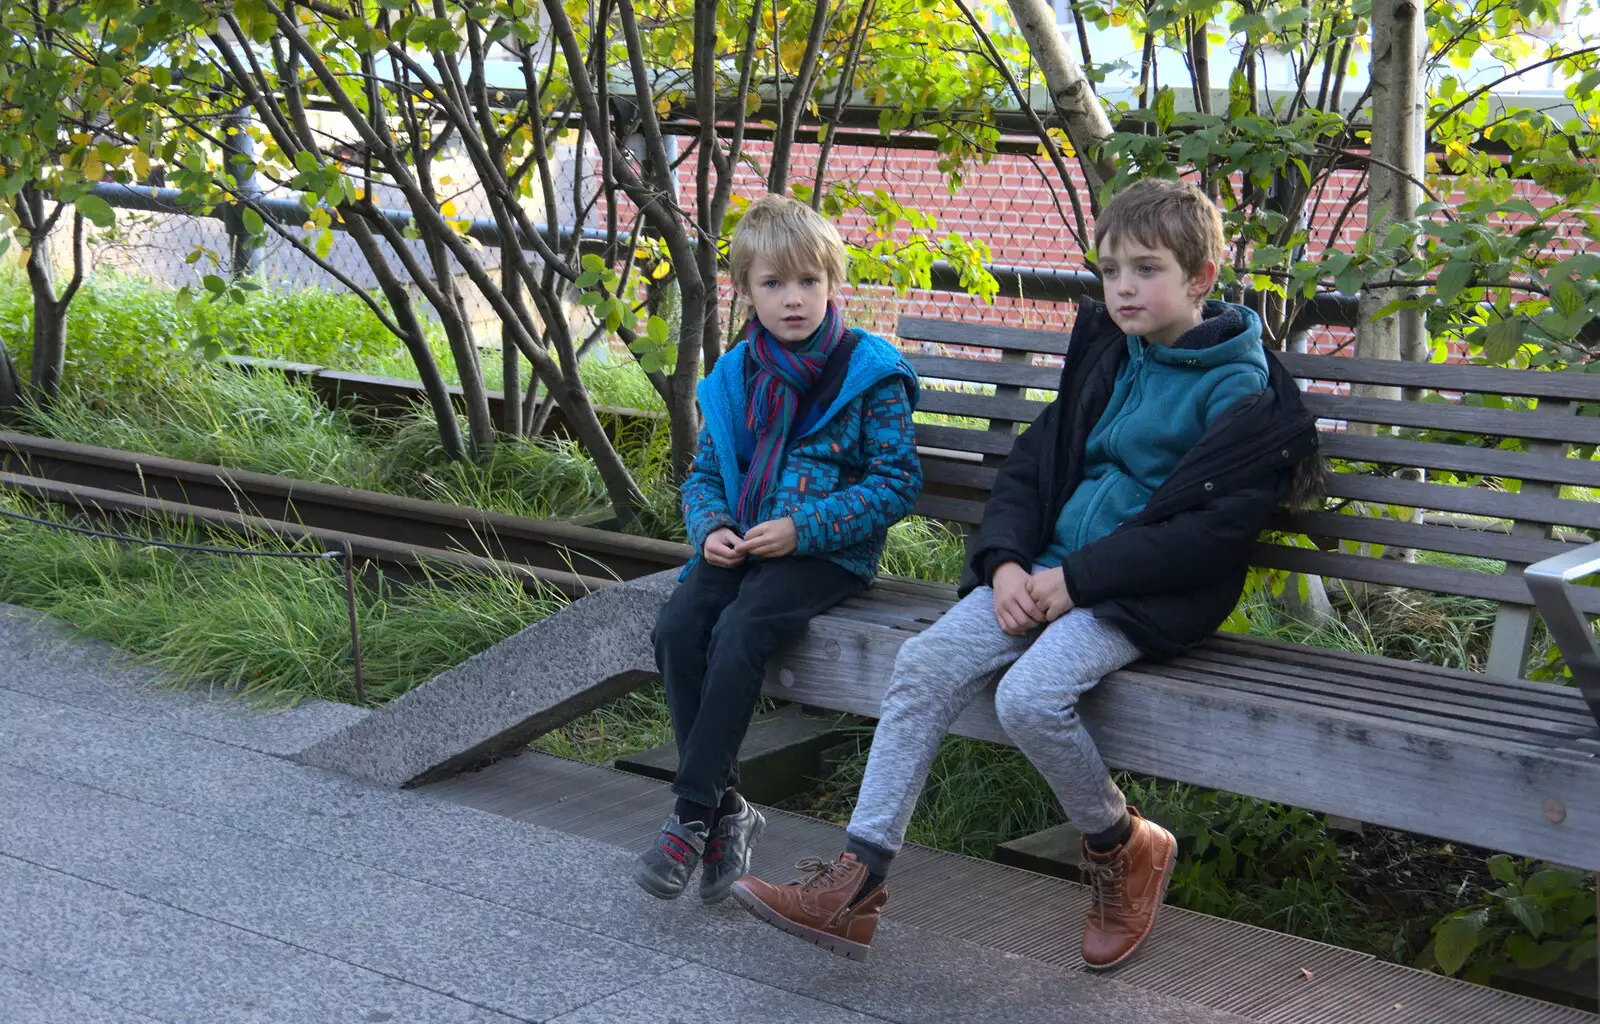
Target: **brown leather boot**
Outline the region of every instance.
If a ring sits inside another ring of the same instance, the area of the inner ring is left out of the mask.
[[[1141,817],[1135,808],[1128,807],[1134,831],[1121,846],[1105,853],[1093,851],[1085,841],[1082,846],[1084,874],[1091,888],[1091,904],[1082,942],[1082,956],[1087,966],[1096,970],[1114,967],[1132,955],[1151,930],[1175,865],[1176,841],[1173,835],[1161,826]]]
[[[844,853],[830,863],[816,858],[804,858],[795,866],[808,876],[776,887],[753,876],[744,876],[732,885],[734,898],[757,917],[790,934],[801,937],[833,953],[863,962],[869,958],[871,941],[889,894],[882,885],[851,906],[867,879],[867,869],[852,853]]]

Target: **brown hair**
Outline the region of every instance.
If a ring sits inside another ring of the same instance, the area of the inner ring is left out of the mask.
[[[748,274],[753,261],[758,257],[781,274],[788,275],[814,271],[825,275],[830,293],[837,293],[844,283],[847,269],[847,250],[837,229],[817,212],[798,200],[775,194],[766,194],[749,205],[735,229],[729,251],[730,276],[739,288],[749,291]]]
[[[1115,195],[1102,211],[1095,223],[1095,246],[1098,253],[1115,241],[1130,239],[1148,247],[1162,247],[1170,249],[1189,278],[1197,277],[1208,260],[1221,261],[1225,256],[1222,221],[1216,206],[1204,192],[1192,183],[1162,179],[1146,179],[1131,184]]]

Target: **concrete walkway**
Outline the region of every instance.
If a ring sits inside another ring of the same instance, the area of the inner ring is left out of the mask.
[[[666,904],[645,897],[627,879],[628,851],[450,804],[423,793],[378,788],[286,759],[361,713],[323,704],[267,715],[203,694],[158,689],[151,673],[126,668],[105,646],[74,640],[46,619],[0,606],[0,1022],[7,1024],[234,1024],[433,1024],[437,1022],[852,1022],[1092,1021],[1098,1024],[1239,1021],[1237,1017],[888,922],[879,936],[873,965],[853,964],[782,936],[729,905],[707,909],[691,898]]]

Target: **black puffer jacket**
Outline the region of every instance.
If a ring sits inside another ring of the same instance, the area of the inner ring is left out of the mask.
[[[1230,615],[1243,589],[1253,546],[1276,506],[1289,494],[1296,472],[1309,473],[1317,462],[1315,417],[1306,410],[1294,379],[1269,352],[1270,387],[1229,407],[1184,456],[1140,512],[1110,534],[1068,555],[1062,567],[1074,603],[1119,626],[1149,658],[1172,657],[1204,641]],[[1087,437],[1108,403],[1127,348],[1125,335],[1116,327],[1102,303],[1088,298],[1080,303],[1057,398],[1018,439],[997,478],[969,552],[960,594],[990,582],[995,569],[1009,560],[1027,567],[1049,545],[1057,518],[1082,477]]]

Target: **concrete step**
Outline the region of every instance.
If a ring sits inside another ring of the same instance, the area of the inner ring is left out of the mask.
[[[1369,955],[1167,906],[1141,955],[1103,977],[1184,1001],[1199,1011],[1218,1011],[1264,1024],[1600,1024],[1595,1015],[1383,962]],[[1085,970],[1077,948],[1089,901],[1083,885],[1008,866],[909,845],[899,856],[889,883],[892,896],[885,918],[1072,971]],[[626,848],[641,849],[652,840],[672,802],[664,784],[643,777],[530,752],[425,788],[426,793],[517,820]],[[800,815],[765,807],[769,827],[754,852],[754,873],[773,881],[794,876],[789,864],[803,855],[831,856],[844,845],[841,827]]]

